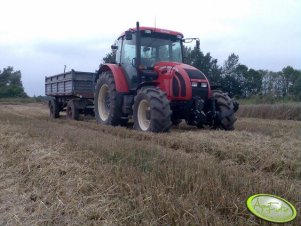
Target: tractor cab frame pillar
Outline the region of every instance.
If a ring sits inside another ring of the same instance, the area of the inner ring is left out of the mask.
[[[142,82],[141,79],[140,64],[141,66],[141,35],[139,23],[138,21],[136,24],[136,59],[135,64],[137,72],[137,81],[138,87],[141,82]]]

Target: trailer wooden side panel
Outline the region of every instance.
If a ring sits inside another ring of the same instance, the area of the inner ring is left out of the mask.
[[[45,79],[45,94],[48,96],[73,96],[78,97],[93,98],[94,94],[95,77],[95,73],[87,72],[80,72],[72,70],[69,72],[65,73],[47,77]]]

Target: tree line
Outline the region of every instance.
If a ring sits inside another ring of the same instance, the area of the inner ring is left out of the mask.
[[[14,71],[13,67],[8,66],[8,67],[3,69],[2,72],[0,69],[0,98],[20,97],[22,98],[27,97],[28,97],[24,90],[24,88],[21,79],[21,71]]]
[[[239,56],[233,53],[229,56],[222,66],[218,65],[217,59],[215,59],[208,53],[204,54],[200,49],[196,47],[193,49],[185,47],[184,51],[185,59],[185,63],[192,65],[202,71],[208,78],[213,85],[220,86],[222,90],[226,91],[231,97],[242,98],[248,98],[256,96],[275,98],[288,98],[294,100],[301,100],[301,70],[294,69],[293,67],[289,66],[284,67],[281,71],[275,72],[267,70],[257,70],[250,68],[239,62]]]

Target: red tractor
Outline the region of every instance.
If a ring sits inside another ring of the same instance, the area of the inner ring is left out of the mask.
[[[97,81],[95,88],[94,99],[94,109],[97,122],[106,125],[126,125],[129,119],[132,118],[134,122],[134,128],[141,131],[164,132],[168,131],[173,124],[177,125],[184,119],[188,125],[196,125],[199,129],[205,127],[218,128],[226,130],[233,130],[236,119],[234,115],[238,108],[238,103],[234,101],[226,94],[219,90],[213,90],[210,86],[208,79],[201,71],[189,65],[183,63],[183,42],[195,40],[198,46],[200,41],[196,38],[192,39],[185,39],[182,33],[163,29],[148,27],[139,27],[138,21],[136,28],[130,29],[121,34],[116,43],[112,48],[116,53],[116,62],[113,64],[107,64],[101,65],[96,77]]]

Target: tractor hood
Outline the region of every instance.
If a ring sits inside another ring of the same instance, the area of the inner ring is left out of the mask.
[[[180,73],[181,71],[183,74],[187,74],[187,75],[190,79],[191,80],[200,80],[208,82],[208,80],[206,76],[198,69],[189,65],[183,63],[173,62],[160,62],[155,65],[154,70],[157,72],[162,72],[167,73],[172,71],[173,70],[174,70]]]
[[[174,100],[190,100],[194,96],[199,96],[203,99],[207,99],[211,96],[211,92],[210,85],[206,76],[198,69],[186,64],[175,62],[160,62],[155,65],[154,69],[158,74],[158,81],[160,85],[162,90],[168,90],[167,92],[169,99]]]

